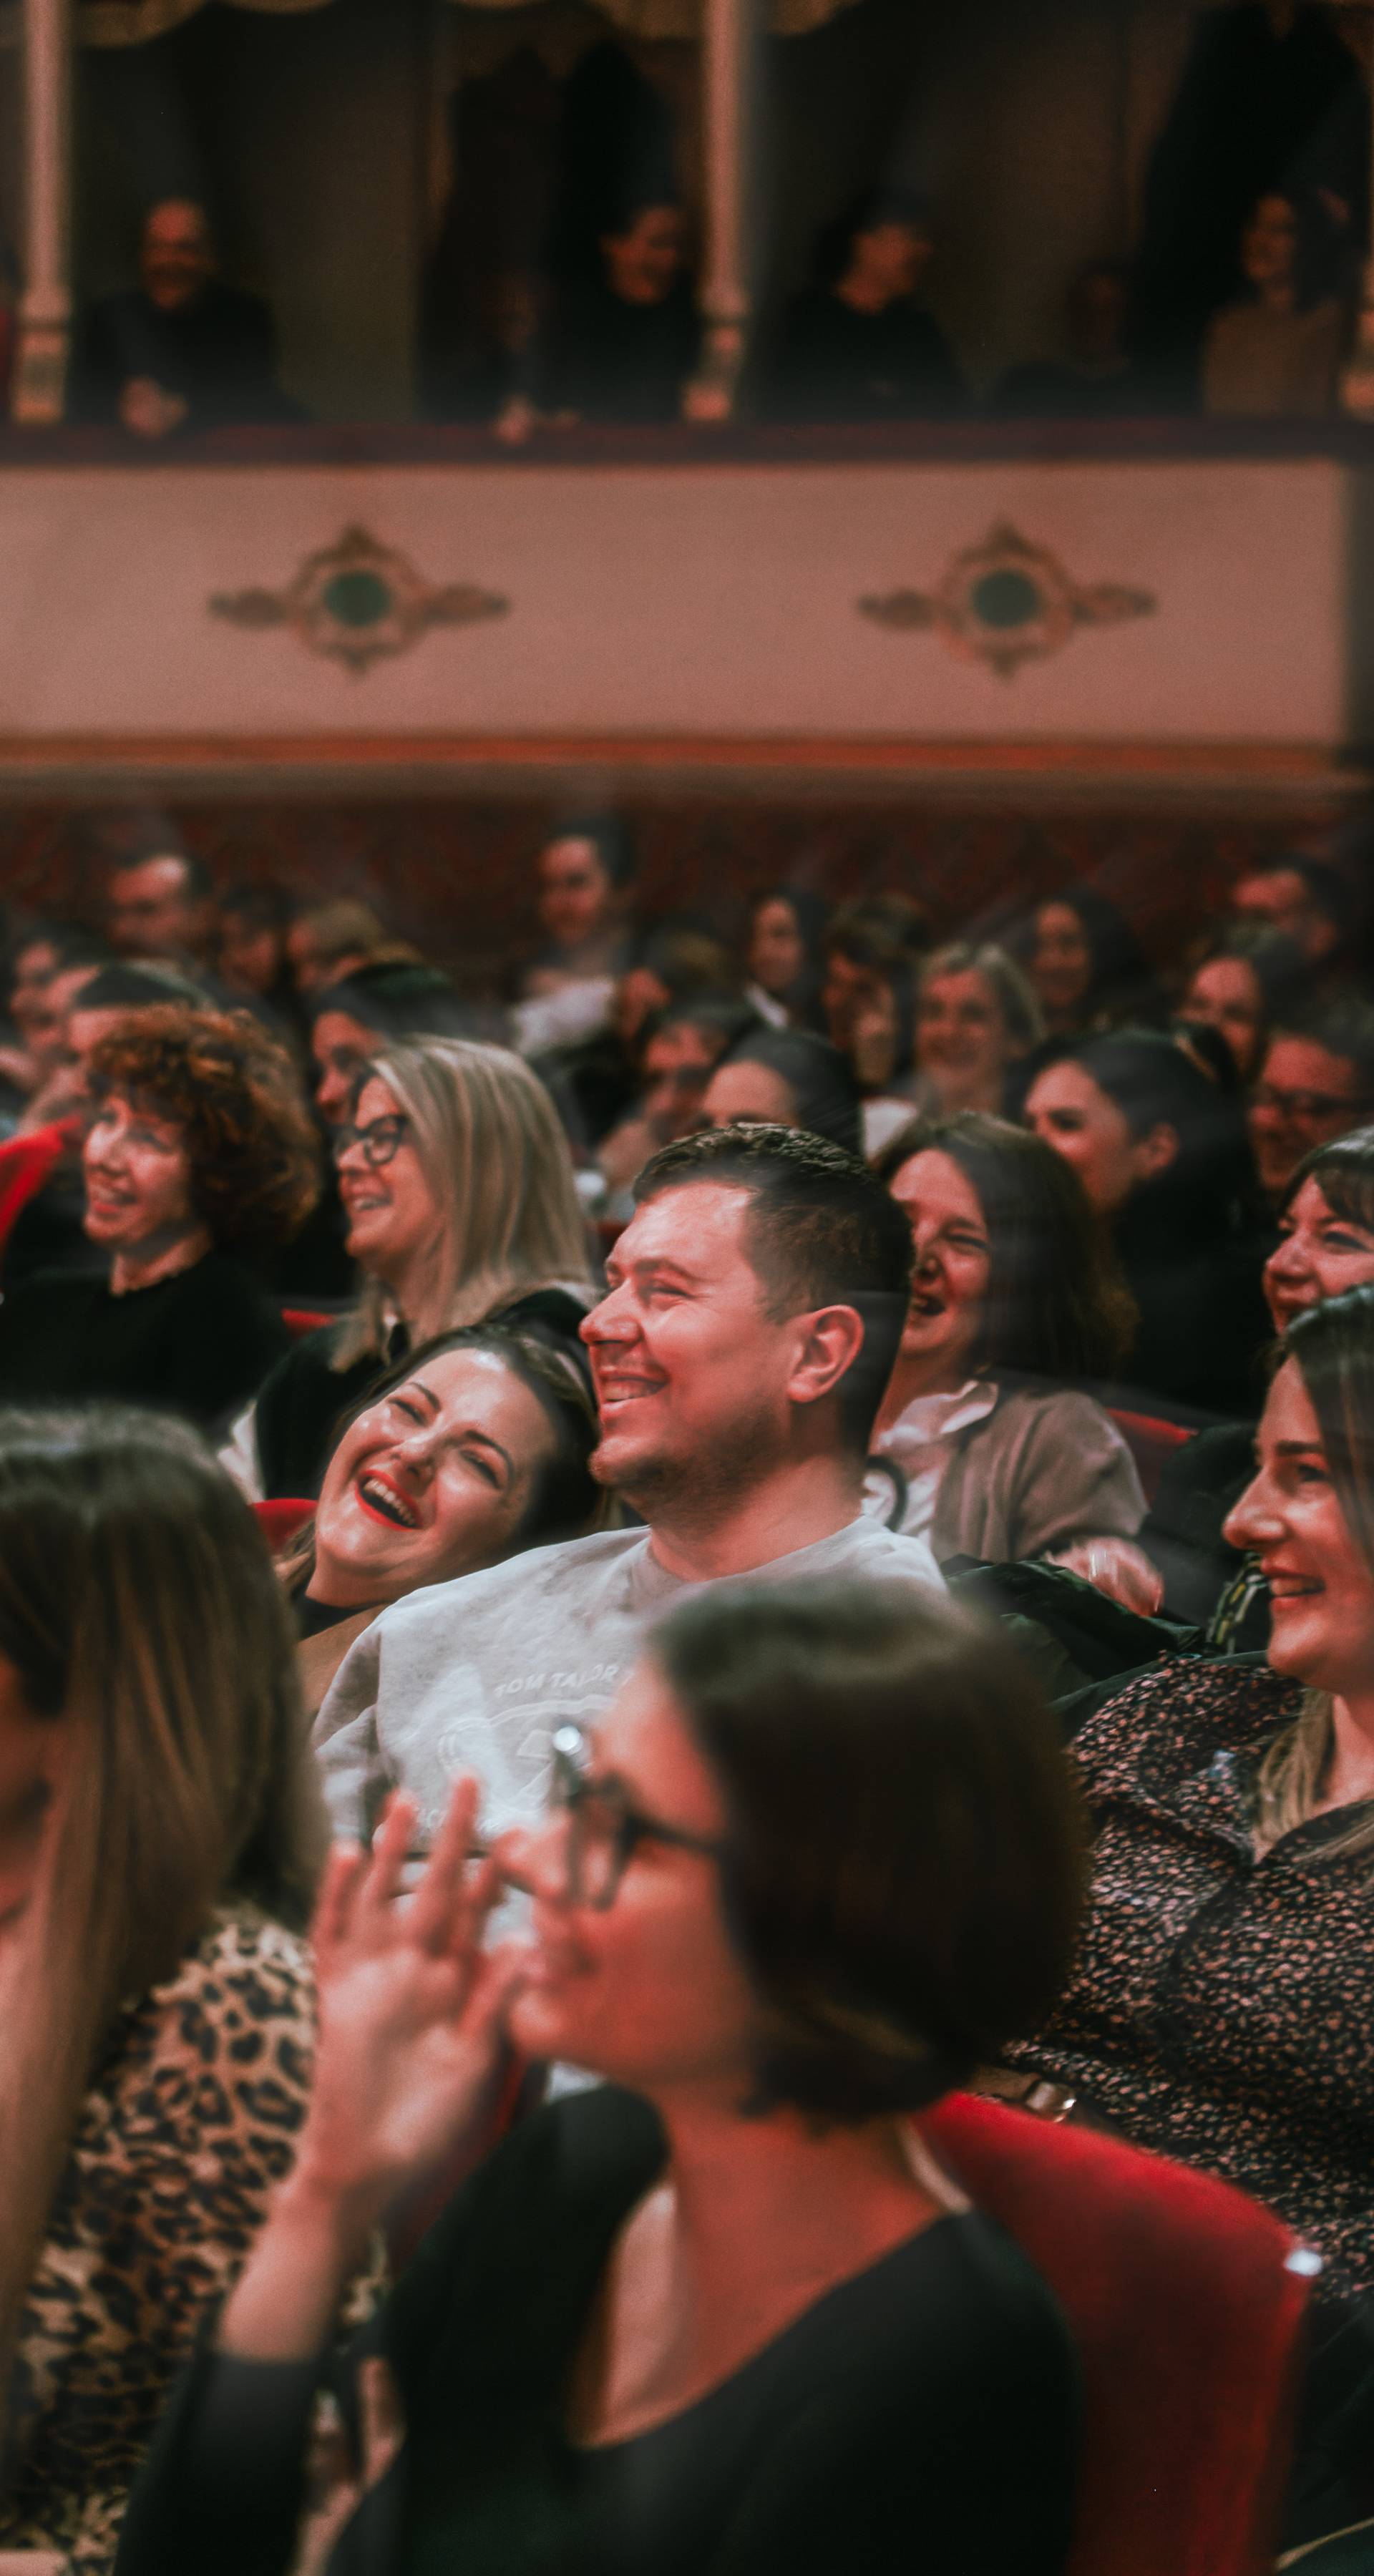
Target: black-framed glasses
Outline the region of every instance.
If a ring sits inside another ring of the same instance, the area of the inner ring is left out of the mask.
[[[1283,1089],[1262,1081],[1251,1092],[1252,1106],[1285,1117],[1297,1124],[1308,1124],[1340,1114],[1348,1114],[1352,1126],[1370,1105],[1365,1099],[1301,1089]]]
[[[587,1776],[591,1750],[581,1728],[566,1723],[553,1734],[550,1803],[568,1819],[567,1852],[568,1894],[572,1903],[597,1911],[607,1911],[615,1902],[624,1874],[640,1845],[651,1841],[719,1861],[725,1848],[720,1842],[688,1832],[638,1810],[615,1782],[599,1783]]]
[[[397,1111],[374,1119],[364,1125],[342,1124],[335,1129],[332,1150],[336,1162],[354,1145],[359,1145],[370,1168],[381,1168],[393,1160],[410,1127],[409,1114]]]

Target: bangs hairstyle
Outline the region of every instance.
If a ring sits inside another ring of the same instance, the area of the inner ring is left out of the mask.
[[[981,1208],[990,1244],[989,1283],[970,1367],[974,1374],[1006,1373],[1067,1379],[1110,1377],[1130,1344],[1138,1319],[1107,1234],[1069,1163],[1035,1135],[989,1113],[965,1111],[946,1119],[912,1119],[875,1157],[874,1172],[889,1188],[904,1165],[921,1152],[939,1152],[952,1160],[970,1183]]]
[[[92,1092],[100,1100],[114,1096],[179,1125],[189,1165],[190,1202],[219,1247],[268,1249],[296,1233],[320,1195],[320,1158],[316,1134],[288,1056],[248,1013],[217,1013],[164,1002],[140,1011],[93,1048],[88,1068]],[[93,1008],[89,986],[82,1002]]]
[[[617,1523],[616,1499],[591,1476],[589,1461],[600,1435],[598,1417],[586,1379],[576,1359],[525,1328],[484,1325],[459,1328],[432,1338],[383,1375],[345,1416],[334,1434],[333,1451],[362,1415],[422,1373],[428,1362],[449,1352],[466,1350],[495,1357],[536,1397],[554,1435],[554,1453],[539,1472],[510,1550],[511,1554],[588,1534]],[[291,1593],[306,1588],[316,1567],[313,1516],[278,1558],[278,1573]]]
[[[1295,1318],[1280,1342],[1275,1367],[1294,1362],[1317,1420],[1324,1457],[1346,1527],[1374,1580],[1374,1285],[1366,1284],[1324,1301]],[[1333,1746],[1333,1708],[1329,1694],[1308,1690],[1297,1718],[1271,1742],[1256,1779],[1257,1822],[1267,1843],[1309,1819],[1318,1805]],[[1374,1813],[1324,1847],[1328,1856],[1374,1855]]]
[[[1290,1180],[1279,1209],[1280,1218],[1287,1214],[1306,1179],[1314,1179],[1333,1214],[1342,1220],[1374,1233],[1374,1127],[1364,1127],[1313,1149],[1299,1163]]]
[[[996,1627],[910,1586],[855,1584],[713,1589],[675,1609],[654,1631],[649,1648],[723,1792],[727,1821],[721,1880],[725,1919],[759,2003],[754,2112],[786,2103],[821,2122],[850,2123],[926,2108],[1044,2016],[1066,1972],[1082,1899],[1083,1863],[1077,1808],[1054,1722],[1026,1665]]]
[[[495,1045],[450,1038],[421,1038],[387,1045],[359,1072],[353,1106],[369,1080],[382,1081],[410,1122],[410,1137],[436,1210],[433,1259],[421,1309],[410,1321],[417,1342],[484,1319],[524,1294],[553,1286],[590,1290],[592,1282],[586,1238],[567,1141],[548,1092],[519,1056]],[[383,1346],[385,1293],[380,1282],[368,1281],[357,1308],[336,1334],[331,1366],[340,1371]]]
[[[912,1240],[905,1218],[861,1158],[809,1131],[760,1122],[697,1133],[669,1144],[649,1159],[632,1186],[636,1207],[672,1189],[704,1182],[747,1191],[751,1202],[745,1233],[746,1254],[766,1294],[768,1315],[775,1321],[838,1304],[856,1311],[864,1327],[863,1347],[837,1386],[842,1434],[849,1449],[866,1456],[874,1419],[895,1360],[909,1304],[913,1262]]]
[[[120,2010],[171,1976],[220,1903],[242,1900],[296,1929],[305,1927],[327,1835],[307,1745],[290,1618],[255,1516],[189,1428],[150,1414],[94,1405],[79,1412],[0,1413],[0,1646],[33,1716],[71,1728],[71,1754],[46,1825],[38,1891],[7,1940],[4,1968],[6,2047],[0,2091],[0,2173],[6,2224],[0,2246],[0,2390],[4,2385],[32,2268],[93,2064]]]

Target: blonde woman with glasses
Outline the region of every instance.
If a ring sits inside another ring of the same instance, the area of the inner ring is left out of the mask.
[[[322,1818],[306,1758],[290,1613],[253,1517],[190,1429],[149,1415],[96,1407],[82,1413],[0,1414],[0,2103],[0,2567],[96,2574],[112,2564],[126,2494],[167,2392],[206,2317],[236,2277],[278,2182],[289,2172],[307,2106],[314,2020],[314,1983],[302,1934],[325,1845]]]
[[[576,1347],[577,1327],[593,1293],[587,1243],[567,1143],[547,1091],[517,1055],[496,1046],[453,1039],[418,1038],[383,1048],[357,1078],[350,1120],[335,1129],[334,1147],[349,1250],[363,1275],[360,1296],[342,1320],[302,1339],[269,1375],[222,1455],[229,1472],[250,1497],[316,1495],[338,1426],[379,1376],[420,1342],[456,1327],[498,1320]]]

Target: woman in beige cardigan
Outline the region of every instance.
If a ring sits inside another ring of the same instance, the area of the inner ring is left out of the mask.
[[[875,1432],[875,1454],[897,1462],[906,1488],[900,1527],[928,1535],[938,1562],[962,1554],[996,1562],[1051,1554],[1137,1609],[1157,1607],[1158,1580],[1131,1541],[1145,1514],[1145,1501],[1131,1452],[1107,1413],[1072,1381],[1107,1376],[1130,1335],[1132,1308],[1077,1176],[1038,1138],[994,1116],[968,1111],[946,1120],[913,1120],[890,1141],[875,1166],[909,1216],[917,1250],[909,1320]]]

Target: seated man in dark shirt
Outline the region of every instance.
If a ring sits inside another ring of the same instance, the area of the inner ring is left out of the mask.
[[[74,412],[77,418],[121,424],[140,438],[161,438],[182,427],[195,429],[231,423],[279,421],[300,416],[277,386],[275,332],[266,304],[219,281],[208,217],[201,205],[170,198],[149,209],[140,244],[140,284],[96,302],[84,319],[74,355]]]
[[[783,318],[764,406],[773,417],[801,422],[869,421],[947,416],[964,408],[966,391],[950,346],[937,323],[914,299],[934,252],[928,213],[911,191],[885,187],[870,190],[821,238],[812,283],[795,298]]]
[[[701,332],[687,257],[685,217],[677,205],[657,200],[628,201],[599,240],[600,273],[569,283],[557,297],[535,352],[532,376],[534,405],[540,413],[591,420],[640,423],[671,421],[680,416],[684,387],[696,364]],[[508,436],[519,423],[508,416],[502,424]]]

